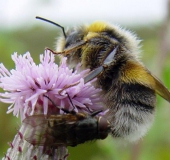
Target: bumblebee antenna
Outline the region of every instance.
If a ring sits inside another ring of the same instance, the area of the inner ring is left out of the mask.
[[[66,35],[64,27],[54,22],[44,18],[37,16],[36,15],[36,19],[38,19],[48,22],[61,28],[63,32],[64,37],[66,38]]]

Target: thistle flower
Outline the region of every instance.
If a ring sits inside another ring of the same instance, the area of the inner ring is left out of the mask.
[[[88,73],[88,69],[79,73],[68,68],[66,64],[66,58],[62,59],[60,66],[54,63],[54,55],[49,53],[47,50],[43,55],[40,55],[40,64],[38,65],[35,64],[29,53],[24,54],[23,56],[16,53],[12,54],[12,58],[15,64],[15,69],[8,71],[3,64],[0,64],[0,86],[5,92],[0,94],[0,101],[6,103],[10,104],[7,113],[13,112],[14,116],[20,116],[22,122],[28,116],[39,114],[49,115],[52,114],[63,114],[63,110],[88,113],[95,111],[101,110],[102,108],[100,93],[100,89],[97,89],[92,86],[90,82],[85,84],[83,77]],[[24,140],[23,136],[26,129],[22,124],[21,127],[10,146],[8,150],[6,155],[6,159],[32,159],[39,159],[41,153],[44,153],[44,147],[36,147],[30,144]],[[58,154],[62,155],[58,158],[66,159],[67,151],[63,146],[54,151]],[[44,156],[41,155],[41,159],[50,159],[48,155],[43,154]],[[61,156],[65,156],[65,158],[61,158]]]

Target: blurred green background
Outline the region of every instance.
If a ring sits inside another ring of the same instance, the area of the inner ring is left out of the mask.
[[[142,140],[135,144],[128,144],[124,142],[119,142],[111,137],[111,136],[104,140],[103,141],[89,142],[86,143],[73,148],[69,146],[69,156],[68,160],[104,160],[102,159],[109,160],[170,160],[170,104],[158,97],[156,108],[156,112],[155,119],[154,123],[151,128],[147,134]],[[127,28],[135,32],[143,41],[141,42],[142,46],[141,48],[142,52],[141,54],[142,60],[149,70],[160,78],[170,90],[170,43],[170,36],[167,36],[169,33],[170,24],[169,19],[169,11],[167,8],[167,13],[161,23],[158,22],[140,26],[135,24],[130,26],[126,25],[126,29]],[[37,64],[39,61],[39,54],[43,53],[45,47],[49,47],[54,49],[55,39],[60,31],[61,30],[51,27],[41,26],[40,22],[36,22],[38,24],[31,27],[23,27],[7,30],[9,29],[1,28],[0,33],[0,61],[9,69],[15,68],[10,55],[17,51],[19,55],[29,51]],[[0,150],[0,158],[2,158],[6,152],[8,147],[7,142],[12,141],[15,134],[16,134],[20,124],[20,120],[11,114],[6,114],[7,109],[8,105],[0,103]],[[75,24],[70,23],[71,26]]]

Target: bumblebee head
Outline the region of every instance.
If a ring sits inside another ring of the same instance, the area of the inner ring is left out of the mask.
[[[89,25],[85,25],[74,28],[69,29],[66,33],[66,36],[62,36],[58,39],[56,51],[58,52],[62,52],[66,50],[68,51],[66,55],[68,59],[68,63],[70,66],[72,68],[80,62],[82,63],[83,68],[88,68],[93,69],[101,65],[104,58],[117,47],[118,47],[117,51],[113,60],[117,60],[123,58],[121,57],[128,58],[137,58],[138,56],[139,48],[139,44],[140,40],[138,40],[136,36],[132,33],[131,32],[121,28],[118,26],[99,21],[95,21],[97,22],[94,22]]]

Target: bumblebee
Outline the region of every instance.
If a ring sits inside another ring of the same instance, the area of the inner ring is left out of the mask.
[[[23,125],[30,130],[24,136],[25,140],[32,144],[33,145],[44,146],[48,146],[53,148],[57,148],[59,146],[71,146],[73,147],[78,145],[87,141],[90,141],[98,139],[105,139],[108,135],[110,131],[110,124],[108,120],[101,116],[96,116],[97,114],[101,112],[102,111],[96,111],[89,115],[87,115],[83,113],[77,113],[73,111],[62,115],[46,115],[48,116],[42,115],[34,115],[26,117],[23,121]]]
[[[113,137],[122,138],[131,141],[135,141],[144,136],[148,129],[151,125],[154,117],[156,98],[156,93],[169,102],[170,102],[170,93],[160,80],[153,75],[151,73],[143,64],[138,57],[140,49],[140,40],[131,32],[114,25],[99,21],[95,21],[89,25],[83,25],[78,27],[72,28],[65,32],[63,27],[63,35],[59,37],[56,43],[56,51],[50,51],[54,53],[67,57],[68,66],[74,70],[78,63],[81,63],[80,70],[89,69],[91,70],[91,74],[85,78],[85,81],[89,81],[97,76],[97,81],[95,81],[94,86],[102,89],[103,101],[103,105],[109,110],[106,116],[110,123],[111,127],[111,133]]]

